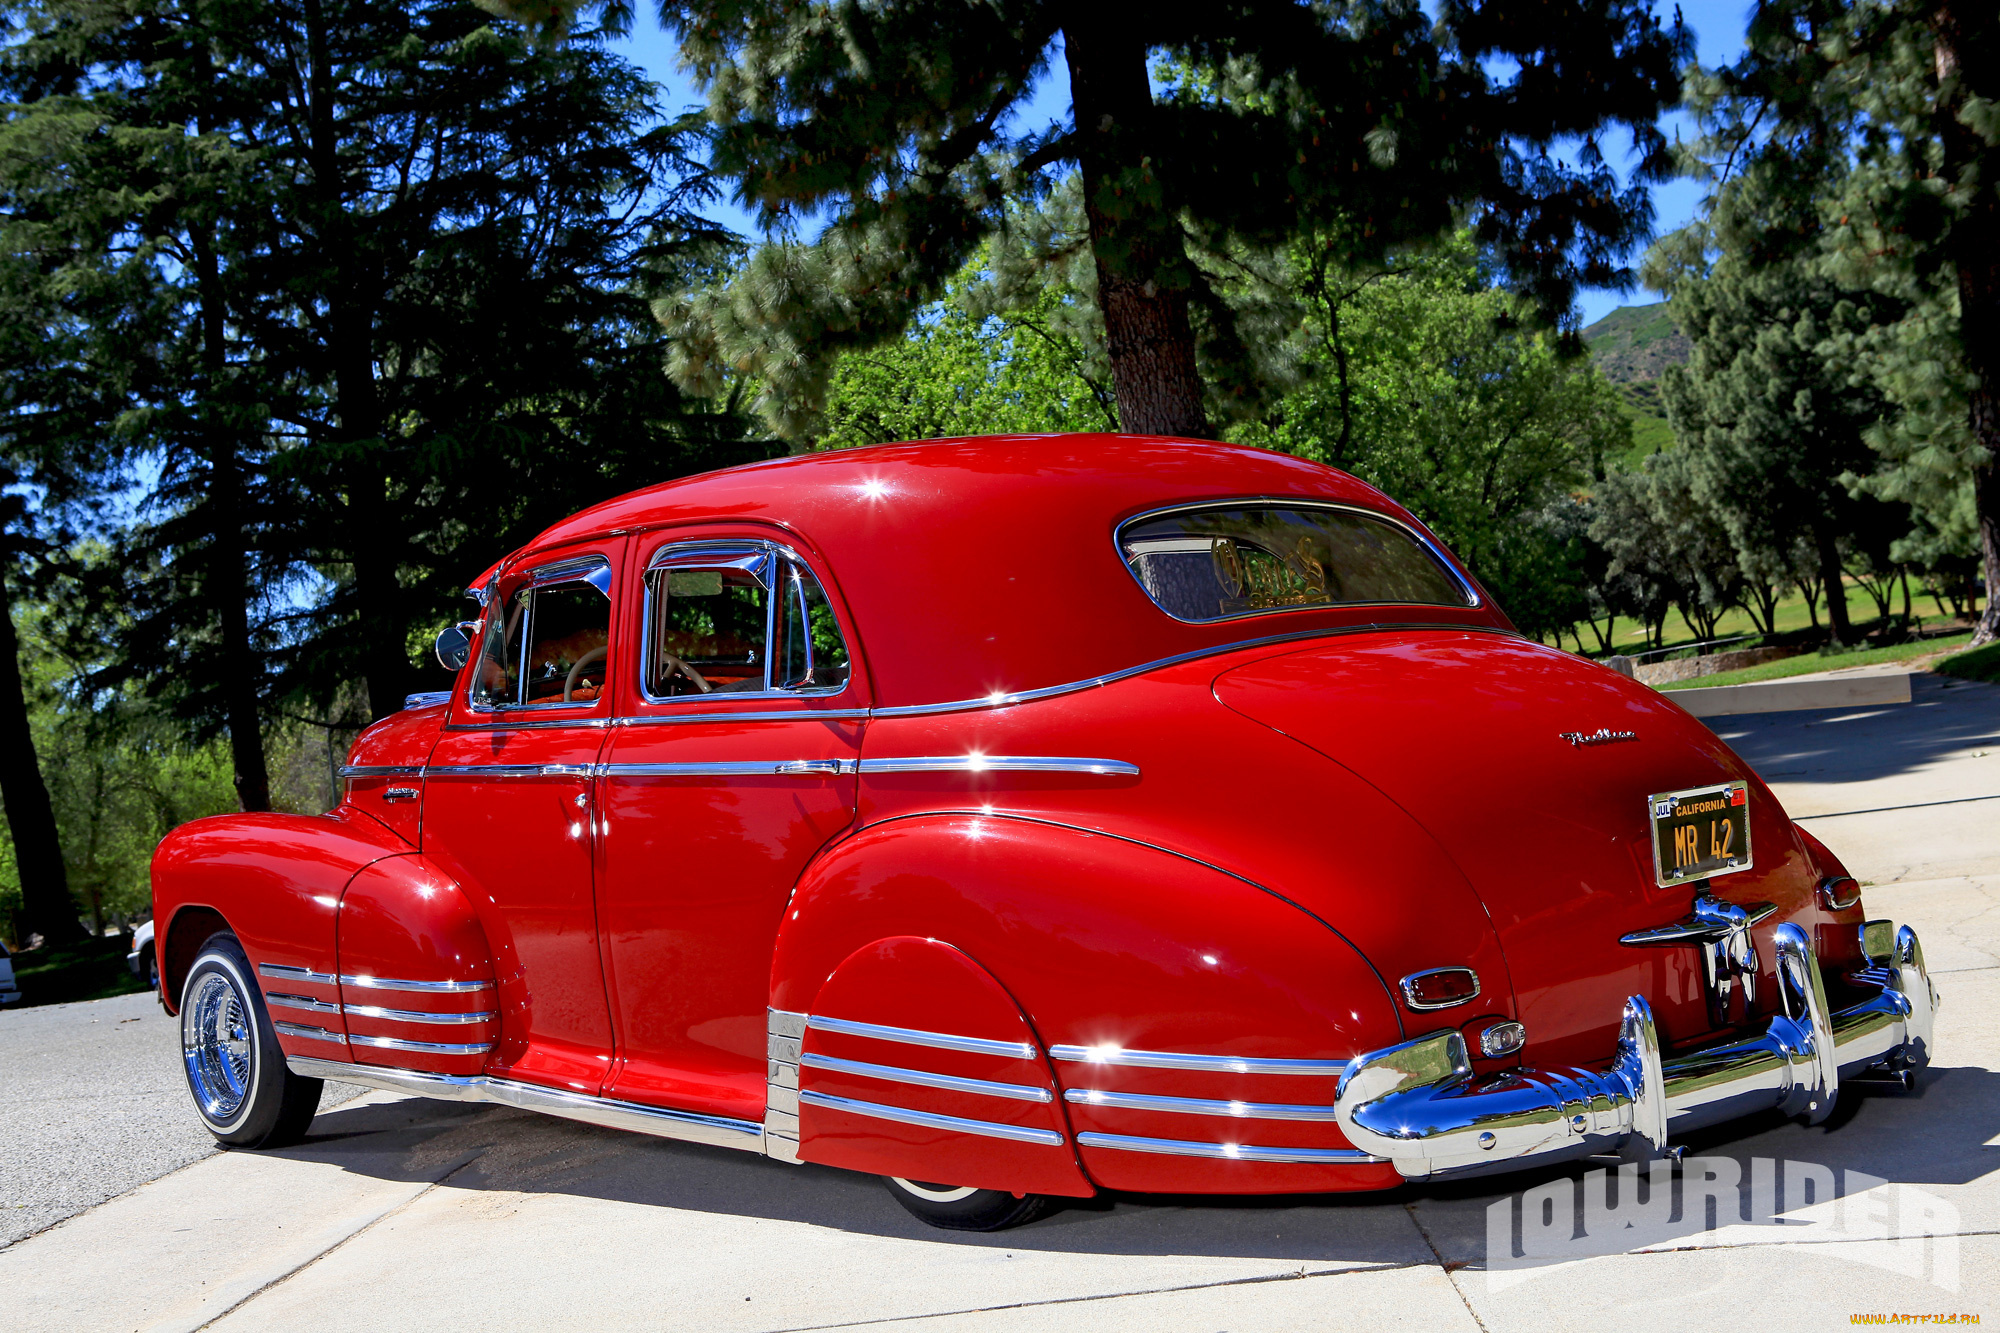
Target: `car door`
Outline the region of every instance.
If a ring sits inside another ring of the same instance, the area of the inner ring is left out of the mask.
[[[773,945],[789,894],[810,857],[852,823],[856,796],[855,770],[865,712],[861,682],[851,678],[846,632],[809,557],[776,541],[651,534],[635,540],[635,626],[640,643],[630,696],[599,768],[600,856],[597,901],[620,1051],[610,1096],[740,1118],[762,1119],[766,1090],[766,1010]]]
[[[626,539],[614,538],[539,557],[504,575],[490,594],[476,662],[454,699],[448,723],[425,771],[423,851],[466,890],[482,918],[495,963],[502,1034],[487,1072],[596,1095],[609,1077],[614,1045],[593,905],[594,829],[591,774],[604,741],[613,704],[606,687],[626,652],[615,639],[612,609]]]

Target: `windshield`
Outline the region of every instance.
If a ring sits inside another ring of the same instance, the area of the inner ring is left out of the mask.
[[[1415,533],[1390,520],[1358,510],[1263,504],[1241,504],[1222,507],[1201,507],[1144,517],[1120,528],[1118,540],[1122,556],[1148,595],[1167,613],[1182,621],[1203,622],[1293,608],[1380,603],[1468,607],[1476,604],[1471,591]]]

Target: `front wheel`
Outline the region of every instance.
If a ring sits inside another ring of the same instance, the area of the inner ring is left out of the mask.
[[[235,936],[226,933],[212,936],[202,947],[190,969],[182,994],[180,1016],[185,1071],[193,1101],[206,1127],[222,1145],[250,1148],[282,1147],[300,1140],[316,1113],[323,1081],[297,1076],[289,1070],[249,962]]]
[[[1006,1191],[953,1186],[884,1176],[891,1193],[910,1213],[931,1226],[951,1230],[979,1232],[999,1231],[1035,1220],[1049,1210],[1052,1202],[1046,1195],[1016,1195]]]

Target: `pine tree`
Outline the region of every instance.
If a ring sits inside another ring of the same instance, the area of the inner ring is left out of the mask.
[[[1636,142],[1639,180],[1657,178],[1670,162],[1654,117],[1677,98],[1686,32],[1655,21],[1647,0],[1447,0],[1435,25],[1416,0],[1345,0],[1324,6],[1265,0],[1194,6],[1110,6],[1071,0],[911,0],[890,4],[698,1],[660,8],[709,104],[715,165],[774,229],[825,224],[816,239],[764,245],[724,289],[695,294],[663,312],[677,337],[672,368],[684,388],[714,394],[731,374],[757,377],[766,415],[795,437],[809,435],[835,359],[896,337],[980,245],[1075,172],[1121,423],[1129,431],[1202,436],[1244,396],[1254,350],[1204,253],[1277,247],[1312,223],[1336,228],[1353,263],[1449,230],[1469,211],[1478,235],[1547,316],[1568,319],[1576,284],[1618,285],[1620,257],[1651,220],[1644,185],[1624,188],[1596,149],[1599,134],[1620,129]],[[1021,125],[1017,112],[1053,61],[1065,63],[1073,104],[1060,125]],[[581,1],[485,0],[496,9],[559,21]],[[1572,164],[1546,150],[1565,137],[1584,141]],[[1178,80],[1156,92],[1149,76],[1157,60]]]

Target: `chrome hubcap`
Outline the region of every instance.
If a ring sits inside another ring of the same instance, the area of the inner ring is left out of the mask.
[[[226,974],[213,971],[204,974],[191,988],[183,1007],[183,1039],[184,1059],[191,1091],[203,1115],[212,1121],[225,1124],[236,1117],[250,1091],[253,1068],[253,1055],[250,1012],[244,998]]]

